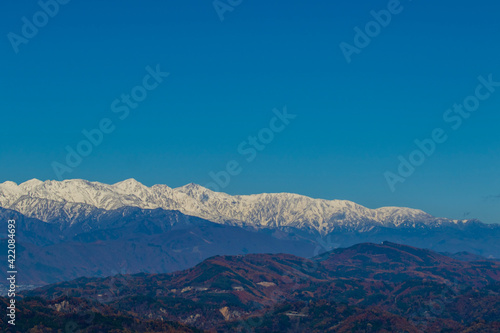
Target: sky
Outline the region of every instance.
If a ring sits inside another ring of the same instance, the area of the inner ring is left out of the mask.
[[[0,12],[1,39],[0,88],[0,180],[20,183],[33,178],[51,180],[79,178],[111,184],[131,177],[149,186],[160,183],[176,188],[192,182],[231,194],[248,194],[268,192],[293,192],[317,198],[351,200],[370,208],[397,206],[418,208],[436,216],[460,219],[477,218],[488,223],[500,223],[500,45],[498,41],[500,4],[497,0],[428,2],[422,1],[301,1],[221,0],[213,1],[91,0],[5,1]]]

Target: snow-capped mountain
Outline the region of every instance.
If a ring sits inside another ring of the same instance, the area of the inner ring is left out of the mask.
[[[407,208],[389,207],[370,209],[347,200],[330,200],[316,199],[295,194],[285,193],[232,196],[224,193],[215,192],[193,183],[179,188],[171,188],[165,185],[145,186],[132,178],[112,185],[78,179],[59,181],[42,181],[34,179],[18,185],[12,182],[0,183],[0,206],[17,211],[25,215],[47,222],[71,224],[103,210],[112,210],[128,206],[149,209],[161,208],[167,210],[177,210],[185,214],[198,217],[221,224],[244,224],[259,227],[281,228],[289,227],[316,231],[323,235],[337,229],[344,229],[366,231],[376,226],[395,227],[429,227],[447,224],[462,224],[468,221],[436,218],[420,210]]]

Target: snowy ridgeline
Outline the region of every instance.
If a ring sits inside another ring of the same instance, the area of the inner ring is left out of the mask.
[[[83,180],[48,181],[44,182],[34,179],[18,185],[12,182],[0,183],[0,206],[46,222],[70,223],[74,220],[89,216],[97,210],[112,210],[127,206],[151,209],[177,210],[185,214],[224,224],[248,224],[258,227],[292,227],[307,230],[314,230],[324,235],[338,228],[362,231],[369,230],[375,226],[398,227],[434,227],[449,224],[465,224],[468,220],[454,220],[434,217],[420,210],[407,208],[387,207],[376,209],[369,209],[350,201],[315,199],[295,194],[286,193],[233,196],[224,193],[216,192],[195,184],[190,184],[177,188],[171,188],[165,185],[145,186],[133,179],[127,180],[111,185]]]

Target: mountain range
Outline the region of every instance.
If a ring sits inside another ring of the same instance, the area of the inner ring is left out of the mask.
[[[435,217],[417,209],[390,207],[370,209],[349,201],[315,199],[295,194],[284,193],[235,196],[212,191],[201,186],[192,184],[173,189],[165,185],[145,186],[134,180],[130,179],[113,185],[83,180],[47,181],[32,180],[18,185],[12,182],[0,183],[0,220],[17,219],[18,265],[23,274],[19,278],[22,285],[43,285],[87,276],[103,277],[121,273],[166,273],[187,269],[214,255],[244,255],[254,253],[283,253],[309,258],[334,249],[365,242],[378,243],[388,241],[444,252],[464,258],[500,258],[500,226],[484,224],[476,220],[455,220]],[[6,242],[6,231],[0,231],[1,244]]]
[[[40,332],[54,332],[69,320],[82,332],[122,330],[149,332],[167,331],[174,332],[202,330],[206,332],[235,332],[239,331],[262,332],[440,332],[498,332],[500,328],[500,262],[484,260],[461,261],[431,251],[388,242],[380,244],[364,243],[347,248],[340,248],[309,259],[285,254],[251,254],[243,256],[214,256],[187,270],[166,274],[151,274],[121,275],[105,278],[83,278],[51,285],[23,293],[18,305],[23,318],[22,329],[27,332],[36,325]]]
[[[179,188],[171,188],[165,185],[145,186],[132,178],[112,185],[82,180],[44,181],[34,179],[18,185],[12,182],[0,183],[0,207],[17,211],[23,214],[44,221],[71,224],[96,214],[128,206],[149,209],[177,210],[187,215],[199,217],[216,223],[236,225],[248,225],[258,228],[294,228],[313,231],[323,235],[339,229],[365,231],[376,226],[389,227],[400,227],[405,226],[417,228],[458,224],[463,225],[470,221],[434,217],[420,210],[407,208],[389,207],[370,209],[346,200],[331,200],[315,199],[295,194],[286,193],[231,196],[225,193],[215,192],[193,183]]]

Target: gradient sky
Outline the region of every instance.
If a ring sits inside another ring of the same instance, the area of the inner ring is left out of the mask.
[[[110,183],[133,177],[147,185],[161,183],[176,187],[192,182],[204,185],[212,181],[208,173],[223,170],[229,160],[239,161],[243,170],[222,190],[234,195],[267,192],[293,192],[319,198],[352,200],[367,207],[404,206],[422,209],[436,216],[456,218],[478,218],[486,222],[500,222],[500,87],[454,132],[442,118],[446,110],[475,92],[480,74],[500,82],[500,46],[498,42],[500,2],[496,0],[470,1],[401,1],[402,11],[392,16],[392,21],[348,64],[339,46],[341,42],[353,44],[355,26],[362,28],[372,19],[369,11],[386,9],[389,1],[244,1],[220,19],[211,1],[192,1],[73,0],[59,8],[59,12],[15,53],[7,34],[21,34],[24,16],[31,21],[40,8],[36,1],[5,1],[0,16],[2,37],[0,45],[1,63],[0,107],[2,116],[0,135],[0,181],[12,180],[18,183],[34,178],[57,179],[51,163],[65,161],[67,146],[75,147],[84,137],[81,130],[96,128],[103,117],[112,119],[116,127],[66,178],[80,178]],[[449,138],[392,193],[383,174],[387,171],[397,172],[400,155],[407,157],[416,147],[413,140],[428,138],[434,128],[444,128]],[[143,81],[147,65],[171,73],[126,119],[120,120],[109,105]],[[250,163],[238,151],[239,144],[269,125],[274,110],[285,107],[297,117]]]

